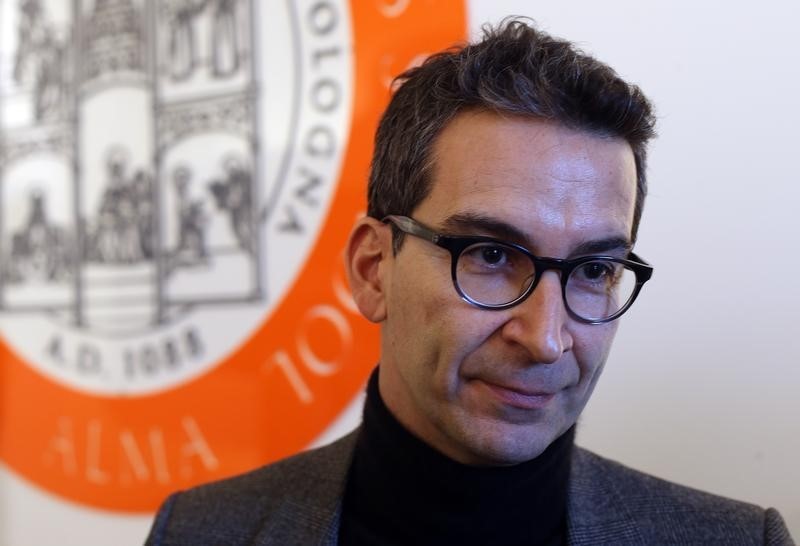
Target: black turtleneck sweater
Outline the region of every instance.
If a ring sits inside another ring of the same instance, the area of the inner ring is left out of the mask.
[[[536,459],[508,467],[481,467],[464,465],[446,457],[407,431],[385,406],[378,389],[378,370],[369,379],[362,426],[345,490],[339,540],[341,545],[527,545],[566,545],[566,518],[567,484],[570,467],[570,454],[574,439],[574,427],[555,441]]]

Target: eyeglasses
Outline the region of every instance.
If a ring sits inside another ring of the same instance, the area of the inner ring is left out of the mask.
[[[561,259],[535,256],[522,246],[485,236],[454,236],[439,234],[407,216],[388,215],[383,221],[410,235],[421,238],[449,251],[452,259],[451,273],[454,286],[461,298],[478,308],[490,310],[508,309],[524,301],[533,291],[545,271],[555,269],[561,273],[562,294],[566,309],[575,320],[590,324],[601,324],[617,319],[632,305],[643,285],[652,276],[653,268],[633,253],[629,254],[630,260],[607,256],[585,256],[573,259]]]

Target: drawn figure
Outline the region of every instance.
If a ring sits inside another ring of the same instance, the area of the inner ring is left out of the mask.
[[[48,118],[57,113],[61,104],[64,87],[63,69],[64,65],[64,49],[54,39],[52,32],[48,32],[42,45],[36,74],[34,115],[37,121]]]
[[[117,189],[117,196],[115,226],[115,237],[117,241],[116,261],[123,263],[133,263],[142,259],[142,248],[138,226],[137,208],[131,184],[125,183]]]
[[[106,164],[107,172],[107,183],[102,195],[99,208],[97,222],[93,234],[93,242],[94,258],[101,263],[113,262],[118,260],[117,222],[117,213],[127,160],[125,153],[121,148],[113,148],[107,154]]]
[[[197,62],[196,51],[195,18],[205,9],[208,0],[177,0],[171,4],[171,12],[169,20],[169,72],[173,80],[179,81],[187,79],[193,74]]]
[[[15,55],[13,75],[15,82],[21,85],[28,81],[32,81],[34,93],[34,116],[36,121],[40,121],[57,113],[64,93],[64,61],[65,53],[64,46],[56,39],[55,32],[45,20],[39,0],[20,0],[20,19],[18,25],[18,45]]]
[[[131,235],[125,225],[129,220],[130,215],[125,175],[127,167],[127,157],[125,151],[120,148],[113,148],[108,152],[106,161],[107,173],[107,183],[100,202],[97,223],[93,236],[94,242],[94,258],[101,263],[127,262],[131,260],[132,248]]]
[[[147,259],[152,259],[155,254],[154,248],[155,246],[155,210],[153,200],[153,184],[152,179],[147,173],[140,169],[135,174],[133,180],[133,192],[136,204],[137,212],[137,224],[142,256]]]
[[[142,169],[138,169],[131,179],[127,179],[127,155],[123,148],[112,148],[107,155],[107,183],[100,200],[96,223],[93,230],[90,229],[89,260],[104,263],[133,263],[152,258],[154,254],[154,222],[155,214],[152,195],[152,178]]]
[[[30,197],[28,218],[22,229],[12,235],[10,281],[19,282],[36,280],[53,281],[63,279],[70,273],[71,263],[68,245],[68,237],[64,229],[51,224],[47,218],[46,211],[46,201],[44,195],[39,192],[33,192]]]
[[[17,84],[22,84],[26,78],[26,69],[29,60],[35,55],[36,45],[42,41],[42,35],[47,30],[42,20],[42,10],[39,0],[20,0],[19,17],[17,28],[18,45],[15,54],[13,77]]]
[[[205,238],[205,227],[207,223],[207,217],[203,208],[202,203],[199,199],[191,200],[189,190],[192,175],[190,169],[184,166],[179,166],[173,172],[173,181],[177,197],[177,211],[179,220],[178,231],[178,242],[175,255],[179,263],[186,265],[205,261],[208,255]]]
[[[15,235],[12,248],[12,258],[20,260],[21,272],[26,280],[43,279],[50,277],[48,269],[48,247],[51,231],[45,216],[45,204],[44,197],[38,192],[31,195],[29,216],[24,230]]]
[[[214,77],[221,78],[230,76],[238,72],[240,61],[239,41],[237,30],[237,10],[238,0],[216,0],[212,25],[211,57],[212,63],[212,73]]]
[[[212,181],[208,188],[214,197],[217,207],[228,214],[231,228],[240,248],[250,253],[254,252],[252,201],[252,175],[244,166],[241,160],[234,156],[229,156],[223,162],[223,167],[226,176],[224,181]]]

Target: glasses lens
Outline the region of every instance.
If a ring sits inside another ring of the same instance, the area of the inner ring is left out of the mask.
[[[568,279],[566,287],[566,296],[567,304],[572,312],[584,319],[592,321],[605,319],[612,316],[625,307],[634,294],[636,283],[636,276],[633,270],[629,269],[622,264],[611,260],[593,260],[580,265],[573,270]]]
[[[466,248],[459,256],[456,268],[456,279],[461,292],[475,302],[486,305],[502,305],[513,301],[525,292],[534,278],[534,266],[528,256],[513,247],[494,242],[490,243],[477,243]]]

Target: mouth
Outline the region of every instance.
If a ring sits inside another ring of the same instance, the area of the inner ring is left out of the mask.
[[[499,402],[507,406],[521,409],[530,410],[544,409],[555,396],[555,393],[550,392],[533,390],[523,387],[497,384],[478,379],[474,379],[475,383],[486,391],[495,399]]]

